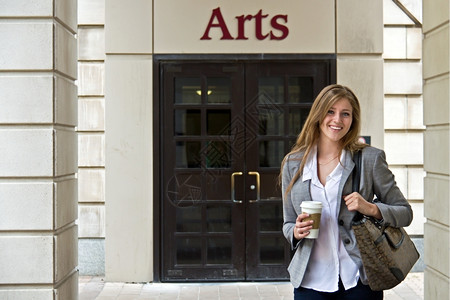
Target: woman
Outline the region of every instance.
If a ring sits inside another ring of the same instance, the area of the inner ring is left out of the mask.
[[[292,150],[283,160],[281,176],[283,195],[283,212],[284,216],[283,231],[295,254],[288,268],[293,286],[295,299],[355,299],[376,300],[383,299],[383,291],[372,291],[368,285],[354,234],[351,227],[351,221],[357,211],[365,215],[374,217],[395,227],[408,226],[412,220],[412,209],[394,181],[394,176],[388,168],[383,151],[359,142],[360,118],[360,108],[358,99],[350,89],[341,85],[331,85],[324,88],[316,98],[302,130]],[[322,202],[322,214],[318,239],[307,239],[313,221],[303,221],[308,215],[301,212],[300,203],[312,200]],[[360,192],[352,192],[351,173],[355,165],[351,157],[355,151],[362,151]]]

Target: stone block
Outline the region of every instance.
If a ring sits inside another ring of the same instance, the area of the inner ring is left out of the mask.
[[[78,243],[79,250],[79,269],[80,275],[97,276],[105,276],[105,254],[104,239],[99,239],[89,238],[85,239],[81,238]]]
[[[83,26],[78,29],[78,59],[83,61],[92,60],[96,60],[96,61],[105,59],[105,31],[103,26]]]
[[[381,54],[383,51],[383,4],[381,1],[361,0],[342,0],[336,2],[337,53],[377,53]]]
[[[426,35],[423,44],[423,77],[425,80],[435,76],[444,74],[449,72],[449,26],[448,24]]]
[[[79,238],[105,238],[105,205],[85,205],[81,204],[79,207]]]
[[[0,123],[6,124],[21,123],[51,123],[53,120],[53,78],[50,76],[0,76],[0,108]]]
[[[59,176],[71,174],[75,174],[77,171],[77,135],[75,131],[59,129],[55,130],[55,175]]]
[[[407,105],[407,126],[405,126],[409,129],[425,129],[424,123],[423,120],[423,98],[420,96],[408,96],[407,99],[408,104]]]
[[[2,182],[0,185],[0,210],[2,213],[0,220],[0,230],[53,230],[53,187],[52,183],[24,182]]]
[[[106,251],[105,255],[107,275],[107,280],[114,281],[151,281],[153,277],[153,220],[147,216],[152,216],[153,199],[152,182],[153,167],[152,144],[153,135],[152,122],[152,101],[153,97],[152,88],[148,82],[152,82],[152,56],[107,56],[106,63],[107,77],[108,111],[106,115],[106,131],[107,144],[106,154],[108,170],[106,174],[106,198],[108,202],[108,207],[105,218],[108,223],[105,243]],[[122,218],[126,215],[132,215],[134,218]],[[133,101],[124,101],[124,99],[133,99]],[[133,85],[128,84],[133,81]]]
[[[2,0],[1,3],[0,17],[51,17],[53,14],[53,0]]]
[[[444,226],[438,223],[428,221],[424,224],[425,248],[425,263],[427,267],[436,270],[448,278],[449,276],[449,238],[450,234],[448,226]],[[442,299],[440,298],[432,298],[435,299]],[[440,241],[437,244],[436,241]]]
[[[0,157],[0,176],[5,177],[25,176],[30,177],[44,177],[53,176],[53,129],[12,129],[4,128],[0,130],[0,153],[3,153]]]
[[[78,299],[79,295],[78,290],[78,274],[79,273],[75,272],[59,286],[56,288],[55,295],[55,300],[77,299]]]
[[[450,100],[449,89],[450,89],[449,84],[450,80],[448,75],[440,77],[431,79],[424,82],[424,92],[423,96],[424,102],[423,108],[424,112],[423,116],[425,125],[449,124],[449,98]]]
[[[132,2],[126,2],[119,0],[110,0],[106,2],[106,8],[108,11],[105,22],[107,30],[106,49],[106,53],[144,53],[151,54],[153,45],[152,43],[153,35],[153,1],[145,0],[135,0]],[[171,35],[171,31],[165,33]],[[173,10],[171,13],[176,14]],[[135,28],[139,28],[138,32]]]
[[[421,62],[389,62],[389,61],[384,64],[384,90],[385,94],[422,94],[422,66]]]
[[[423,31],[426,35],[429,31],[446,22],[448,22],[449,18],[449,0],[423,0]]]
[[[425,133],[424,138],[424,161],[425,159],[424,168],[427,172],[442,174],[449,174],[449,129],[448,125],[446,126],[432,127],[428,127]]]
[[[15,300],[31,299],[36,300],[53,300],[53,293],[54,295],[53,289],[47,288],[34,289],[32,288],[29,288],[25,289],[16,289],[0,290],[0,299]]]
[[[55,69],[68,76],[73,79],[77,79],[77,42],[74,34],[70,32],[65,28],[59,24],[55,24],[55,55],[54,59],[55,65]]]
[[[4,59],[0,59],[0,69],[5,70],[51,70],[53,67],[53,24],[50,22],[24,22],[18,21],[2,23],[0,27],[0,41],[3,41],[0,50],[0,56]]]
[[[389,25],[414,25],[414,23],[396,4],[391,0],[383,0],[383,18],[384,24]]]
[[[87,167],[91,166],[91,167],[95,166],[100,167],[105,166],[105,136],[102,134],[78,134],[78,145],[79,143],[78,152],[78,158],[79,156],[78,165],[80,166]]]
[[[103,63],[88,63],[82,62],[78,64],[79,71],[78,74],[79,75],[78,88],[78,96],[104,96],[104,82],[105,72]]]
[[[59,76],[55,76],[55,94],[54,105],[55,123],[58,124],[71,126],[75,127],[77,124],[77,88],[73,81],[64,78]]]
[[[425,173],[423,169],[424,168],[408,166],[408,199],[420,200],[424,199],[424,181]]]
[[[90,169],[82,168],[78,170],[78,202],[105,202],[105,169]]]
[[[79,117],[78,131],[105,131],[105,102],[104,98],[90,98],[80,98],[78,102],[78,119]]]
[[[408,234],[418,236],[420,236],[424,234],[424,223],[426,222],[426,218],[424,216],[424,204],[421,202],[410,202],[411,207],[413,211],[413,219],[411,224],[405,228]]]
[[[399,166],[389,166],[389,168],[393,174],[394,174],[396,183],[399,188],[405,197],[406,198],[408,199],[408,171],[407,167]]]
[[[450,299],[450,285],[449,278],[444,276],[441,274],[430,268],[425,268],[424,277],[424,299]]]
[[[351,58],[345,56],[341,57],[337,57],[337,83],[346,85],[353,89],[361,103],[361,134],[365,136],[371,136],[371,144],[376,147],[383,148],[384,138],[383,105],[383,61],[381,58],[377,59],[372,57],[366,59],[363,57]]]
[[[55,196],[55,209],[54,207],[55,215],[54,217],[55,221],[55,229],[60,228],[76,220],[78,216],[77,197],[77,179],[74,178],[61,181],[54,182]]]
[[[424,203],[425,207],[424,208],[425,216],[429,219],[438,221],[448,226],[450,223],[449,210],[450,212],[450,204],[447,200],[449,199],[449,194],[450,188],[449,181],[448,177],[436,174],[428,173],[424,180]]]
[[[384,147],[386,154],[388,164],[403,165],[419,165],[423,164],[423,132],[408,132],[404,133],[398,132],[386,132],[385,135],[385,147]]]
[[[105,0],[78,0],[78,25],[103,25],[105,22]]]
[[[0,272],[0,284],[53,284],[53,247],[54,245],[52,236],[0,236],[0,249],[2,249],[2,255],[0,255],[0,266],[2,266],[2,272]]]
[[[406,41],[407,59],[422,59],[422,32],[421,28],[418,28],[415,27],[411,28],[406,28]]]
[[[54,11],[55,15],[59,20],[60,21],[68,27],[74,32],[78,31],[77,30],[77,1],[79,0],[54,0]]]
[[[408,116],[407,115],[407,101],[406,97],[388,97],[390,96],[384,98],[384,129],[407,129],[407,124],[406,126]]]
[[[404,27],[384,27],[383,46],[384,47],[383,54],[383,59],[406,59],[407,55],[407,33],[406,35],[407,29]]]
[[[54,264],[55,270],[55,281],[58,282],[72,273],[76,270],[78,259],[78,247],[77,226],[73,225],[66,230],[57,234],[54,239],[55,239],[55,260]]]

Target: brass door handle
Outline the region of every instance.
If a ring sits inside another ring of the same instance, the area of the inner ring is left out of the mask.
[[[234,203],[240,203],[244,202],[241,200],[236,200],[235,197],[235,176],[240,176],[244,174],[241,172],[233,172],[231,175],[231,198]]]
[[[260,176],[259,172],[253,171],[248,172],[249,175],[255,175],[256,177],[256,187],[257,199],[255,200],[249,200],[250,203],[255,203],[259,201],[260,201]]]

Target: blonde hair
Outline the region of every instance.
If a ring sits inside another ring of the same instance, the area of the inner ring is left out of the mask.
[[[295,183],[300,177],[304,167],[313,147],[317,144],[320,134],[320,126],[332,106],[338,101],[342,99],[347,99],[352,107],[352,123],[348,132],[341,140],[341,148],[349,151],[352,153],[365,147],[365,144],[359,142],[360,126],[361,126],[360,119],[361,113],[359,101],[352,90],[345,86],[336,84],[332,84],[323,88],[314,101],[309,114],[299,135],[292,149],[283,159],[281,167],[281,172],[289,156],[293,154],[303,152],[304,154],[301,159],[299,168],[286,189],[286,194],[289,193]],[[280,183],[282,174],[280,173]]]

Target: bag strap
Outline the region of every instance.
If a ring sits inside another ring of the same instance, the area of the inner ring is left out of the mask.
[[[352,175],[352,192],[359,192],[360,181],[361,169],[361,151],[356,151],[353,156],[353,160],[355,164]]]
[[[359,192],[360,182],[361,169],[362,151],[360,150],[361,151],[356,151],[353,155],[353,160],[355,164],[355,166],[352,173],[352,192]],[[360,212],[356,212],[352,223],[356,223],[360,222],[363,218],[364,217]]]

